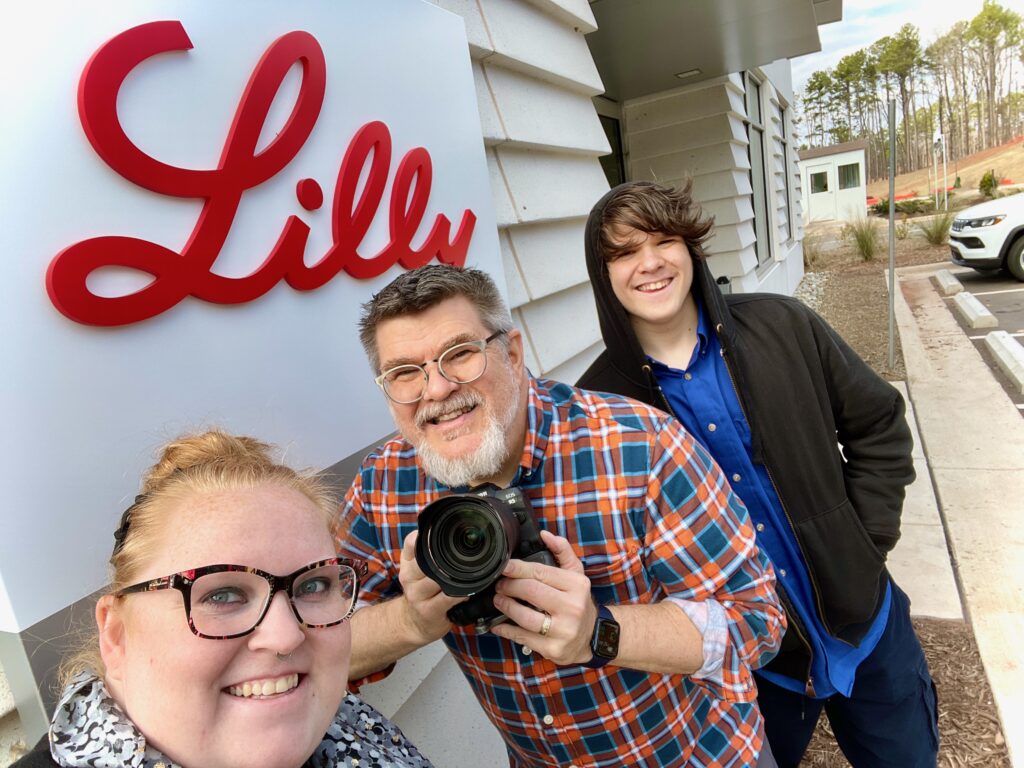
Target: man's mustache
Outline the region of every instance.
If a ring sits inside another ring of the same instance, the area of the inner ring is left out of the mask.
[[[418,428],[422,428],[429,422],[440,417],[454,412],[471,408],[482,404],[483,400],[479,394],[471,391],[457,391],[443,401],[422,406],[415,415],[415,423]]]

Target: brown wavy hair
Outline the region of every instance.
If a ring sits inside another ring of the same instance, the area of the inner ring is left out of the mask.
[[[682,237],[693,258],[705,258],[703,246],[710,234],[714,223],[713,217],[705,215],[692,195],[692,179],[687,179],[679,189],[646,182],[639,182],[624,186],[608,200],[602,212],[600,234],[600,248],[605,262],[613,261],[626,253],[635,243],[618,241],[611,231],[616,227],[627,227],[647,233],[657,232]]]

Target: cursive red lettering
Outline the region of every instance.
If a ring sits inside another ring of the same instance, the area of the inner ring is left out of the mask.
[[[391,160],[391,135],[384,122],[370,122],[358,130],[347,149],[338,174],[332,212],[333,245],[319,262],[307,268],[304,254],[310,230],[296,215],[288,216],[277,241],[261,265],[244,277],[225,277],[211,271],[229,233],[244,192],[263,183],[287,166],[306,142],[319,116],[326,90],[326,64],[319,43],[308,32],[289,32],[273,42],[259,60],[242,94],[216,169],[195,170],[162,163],[135,146],[122,128],[116,110],[118,92],[127,75],[142,62],[160,53],[189,50],[193,46],[180,21],[158,21],[129,29],[104,44],[87,63],[79,83],[78,104],[82,128],[98,156],[123,177],[147,189],[168,196],[204,199],[203,209],[181,253],[144,239],[121,236],[98,236],[67,247],[54,257],[47,272],[47,291],[54,306],[71,319],[88,325],[119,326],[151,318],[169,309],[189,295],[214,303],[235,304],[256,300],[284,278],[294,289],[309,290],[322,286],[342,270],[357,278],[378,277],[397,262],[408,269],[436,258],[447,264],[463,264],[477,217],[466,209],[456,236],[449,241],[451,224],[447,217],[438,215],[423,245],[415,250],[411,243],[424,217],[432,180],[431,158],[424,148],[414,148],[399,162],[390,207],[390,241],[378,254],[364,259],[358,250],[382,202]],[[272,103],[288,71],[298,61],[303,69],[299,94],[284,127],[264,150],[255,152]],[[94,270],[113,266],[130,268],[153,276],[153,281],[135,293],[115,297],[98,296],[89,290],[86,280]],[[307,211],[322,206],[323,193],[314,179],[303,179],[296,186],[296,198]],[[368,178],[356,200],[359,177],[370,159]]]

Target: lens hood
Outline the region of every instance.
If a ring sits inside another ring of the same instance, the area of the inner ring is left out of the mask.
[[[489,495],[456,494],[436,500],[425,507],[418,516],[419,535],[416,546],[417,563],[425,575],[437,582],[446,595],[454,597],[471,596],[491,586],[499,577],[519,543],[520,523],[513,509],[502,500]]]

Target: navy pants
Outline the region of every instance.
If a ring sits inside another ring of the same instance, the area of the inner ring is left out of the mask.
[[[811,738],[820,713],[824,709],[841,750],[854,768],[935,768],[938,750],[937,697],[922,649],[911,626],[908,597],[893,582],[891,610],[886,628],[876,648],[858,667],[854,686],[849,698],[837,694],[827,699],[813,699],[780,687],[758,676],[758,702],[765,720],[766,734],[779,768],[797,768]]]

